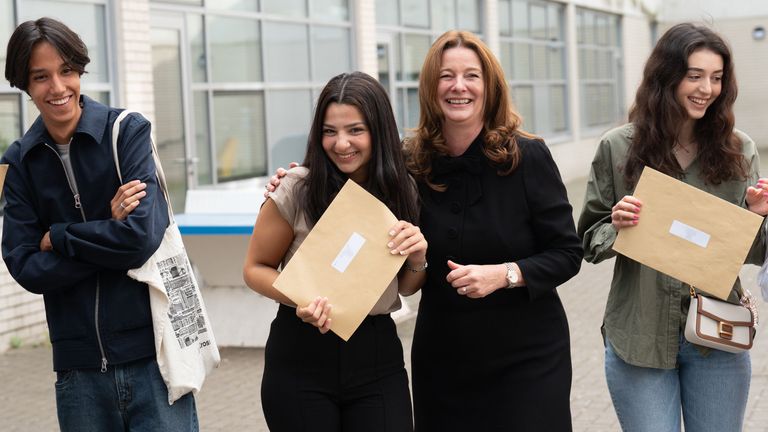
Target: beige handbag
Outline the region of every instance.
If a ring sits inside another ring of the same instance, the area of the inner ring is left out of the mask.
[[[697,294],[691,287],[691,302],[687,317],[687,321],[684,334],[687,340],[694,344],[733,353],[742,352],[751,349],[756,331],[757,315],[755,306],[747,290],[741,305],[733,304]]]

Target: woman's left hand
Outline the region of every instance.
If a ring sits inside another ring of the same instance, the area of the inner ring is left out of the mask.
[[[748,186],[746,194],[746,202],[749,210],[757,214],[764,216],[768,215],[768,178],[760,178],[755,186]]]
[[[387,244],[391,254],[408,255],[407,262],[413,267],[422,266],[426,259],[427,242],[419,227],[405,221],[400,220],[390,229],[389,234],[392,238]]]
[[[447,262],[448,266],[451,270],[446,277],[447,282],[456,289],[459,295],[465,295],[471,298],[482,298],[490,294],[499,289],[507,286],[506,274],[507,270],[505,264],[493,265],[461,265],[449,260]]]

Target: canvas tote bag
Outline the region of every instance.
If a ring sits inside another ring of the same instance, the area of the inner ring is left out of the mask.
[[[191,390],[195,395],[201,388],[207,375],[220,364],[220,356],[200,290],[194,275],[184,247],[179,229],[174,218],[163,170],[158,157],[156,146],[152,140],[152,152],[155,163],[158,182],[168,204],[169,222],[158,250],[140,267],[128,271],[128,276],[148,285],[158,365],[168,390],[168,401],[170,405]],[[121,185],[123,182],[119,163],[117,146],[121,121],[133,111],[124,110],[113,123],[112,136],[113,155]]]

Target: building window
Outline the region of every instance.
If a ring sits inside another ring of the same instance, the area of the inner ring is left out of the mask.
[[[213,93],[214,135],[218,137],[215,150],[218,158],[218,176],[220,180],[240,179],[266,174],[267,167],[265,137],[265,129],[264,96],[262,92],[236,92],[218,91]]]
[[[579,76],[581,99],[582,126],[587,130],[592,129],[601,130],[624,118],[620,80],[623,74],[621,69],[620,26],[619,16],[577,7],[577,24]]]
[[[481,32],[480,0],[432,0],[431,5],[432,26],[434,30],[441,32],[453,29],[458,29],[471,31],[477,33]]]
[[[352,70],[351,12],[348,0],[216,0],[180,1],[152,0],[152,15],[182,16],[185,22],[185,48],[189,53],[189,63],[183,66],[189,71],[191,83],[185,93],[190,101],[191,133],[188,158],[196,161],[196,184],[204,185],[264,176],[279,166],[287,166],[288,162],[303,160],[311,118],[314,98],[331,77]],[[180,7],[179,3],[198,6]]]
[[[568,101],[564,29],[564,5],[552,2],[529,0],[499,0],[500,51],[499,57],[510,87],[511,96],[517,110],[523,117],[523,127],[528,131],[550,138],[567,134],[570,130],[567,111]]]
[[[258,81],[263,81],[263,77],[260,23],[254,20],[213,15],[208,17],[207,24],[209,44],[208,61],[203,61],[204,66],[210,64],[211,81],[215,83],[244,83]],[[205,47],[203,46],[202,56],[205,56]]]

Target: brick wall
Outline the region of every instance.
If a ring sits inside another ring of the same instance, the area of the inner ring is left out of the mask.
[[[20,341],[22,345],[33,345],[48,341],[47,327],[42,296],[30,293],[17,284],[10,275],[4,263],[0,259],[0,354],[10,348],[12,341]]]
[[[627,112],[634,101],[636,91],[641,82],[643,70],[648,57],[652,49],[652,39],[650,26],[647,18],[640,16],[625,16],[622,23],[622,34],[623,38],[622,42],[624,51],[624,94],[625,112]]]
[[[123,0],[118,2],[116,14],[116,63],[118,70],[119,91],[120,95],[118,105],[143,113],[150,121],[155,122],[153,85],[150,18],[149,0]]]
[[[355,44],[356,66],[354,69],[367,73],[373,77],[377,77],[378,70],[376,42],[377,35],[376,31],[375,4],[373,0],[356,0],[354,4],[352,21],[357,39]]]

